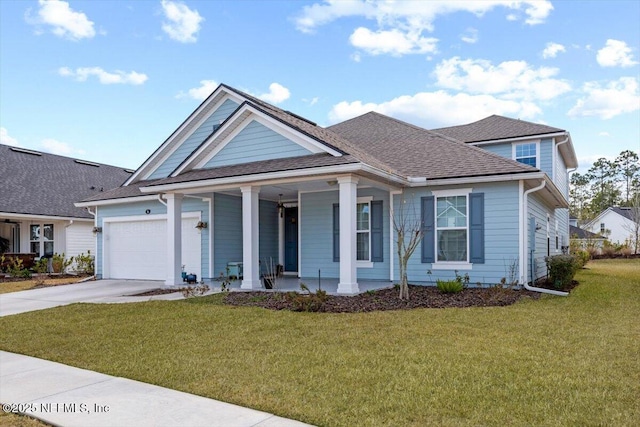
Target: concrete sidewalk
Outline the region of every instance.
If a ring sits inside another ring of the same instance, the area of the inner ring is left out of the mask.
[[[0,401],[5,412],[17,411],[55,425],[68,427],[75,426],[111,427],[116,426],[173,426],[278,427],[306,426],[307,424],[275,416],[271,414],[149,384],[123,378],[115,377],[23,355],[0,351]]]

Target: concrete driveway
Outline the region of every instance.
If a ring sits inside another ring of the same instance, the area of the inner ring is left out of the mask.
[[[130,297],[130,295],[164,287],[164,283],[160,281],[116,280],[96,280],[77,284],[57,286],[10,293],[0,294],[0,316],[4,316],[39,310],[81,302],[92,303],[113,303],[136,302],[160,299],[183,299],[182,293],[177,293],[154,296],[138,297]]]

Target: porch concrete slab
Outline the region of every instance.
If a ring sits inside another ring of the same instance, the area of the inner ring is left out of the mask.
[[[4,316],[66,305],[79,302],[93,303],[98,302],[113,302],[111,298],[116,300],[120,297],[130,295],[164,287],[164,283],[159,281],[115,280],[98,280],[70,285],[56,286],[10,293],[0,294],[0,316]]]
[[[19,404],[22,412],[54,425],[75,426],[175,426],[224,426],[241,427],[258,426],[267,427],[276,426],[291,427],[308,425],[300,422],[279,417],[263,412],[137,381],[110,376],[57,363],[1,351],[0,356],[0,368],[2,384],[0,399],[4,404]]]

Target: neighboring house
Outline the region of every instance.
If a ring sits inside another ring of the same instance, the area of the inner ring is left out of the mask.
[[[88,252],[95,253],[94,218],[87,209],[74,206],[74,202],[119,186],[130,177],[132,172],[121,168],[0,144],[0,236],[8,242],[8,253],[32,253],[37,257],[64,253],[68,257]]]
[[[600,235],[578,227],[570,224],[570,236],[571,240],[576,242],[577,246],[584,249],[591,247],[598,249],[602,249],[605,239],[606,238]]]
[[[630,244],[633,240],[634,221],[632,213],[634,208],[628,207],[609,207],[584,226],[585,229],[597,234],[599,234],[607,238],[610,242],[618,244]]]
[[[181,269],[205,279],[216,278],[231,263],[243,263],[242,289],[260,289],[261,261],[272,259],[283,265],[285,274],[306,278],[337,278],[339,293],[352,294],[359,291],[358,281],[399,280],[392,217],[401,208],[422,223],[425,238],[408,264],[408,277],[413,284],[454,276],[454,271],[469,275],[471,283],[498,283],[514,263],[520,284],[547,273],[539,258],[560,252],[569,241],[567,168],[576,168],[577,162],[568,131],[497,116],[464,126],[430,131],[374,112],[325,128],[228,86],[220,85],[169,137],[119,189],[94,195],[76,205],[95,209],[98,232],[97,273],[104,278],[163,279],[168,286],[182,283]]]

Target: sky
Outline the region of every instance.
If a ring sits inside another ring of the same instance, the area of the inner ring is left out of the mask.
[[[141,165],[221,82],[326,126],[373,110],[429,129],[469,123],[496,114],[549,125],[570,131],[582,173],[599,157],[614,159],[622,150],[640,151],[640,1],[355,1],[340,0],[286,1],[106,0],[94,1],[0,0],[0,143],[134,169]]]

